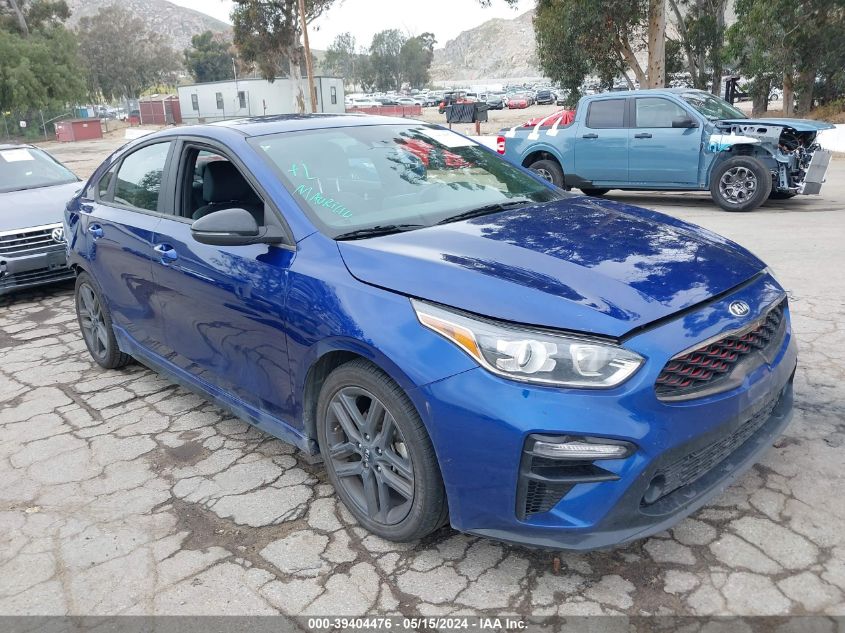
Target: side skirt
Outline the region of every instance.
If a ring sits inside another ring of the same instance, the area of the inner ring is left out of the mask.
[[[317,443],[283,420],[265,413],[214,385],[190,374],[159,355],[153,353],[141,346],[122,328],[113,325],[119,348],[153,370],[185,388],[206,398],[238,418],[281,440],[293,445],[304,453],[306,460],[312,463],[319,461],[319,449]]]

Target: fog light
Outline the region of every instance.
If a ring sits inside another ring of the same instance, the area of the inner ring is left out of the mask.
[[[537,455],[554,459],[571,460],[582,460],[613,459],[622,458],[628,455],[630,451],[629,447],[623,444],[604,444],[573,441],[559,443],[536,440],[532,448],[532,452]]]

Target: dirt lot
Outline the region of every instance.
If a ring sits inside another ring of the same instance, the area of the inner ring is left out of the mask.
[[[232,418],[139,365],[106,373],[91,362],[79,336],[67,285],[5,298],[0,318],[0,614],[359,614],[366,613],[441,614],[728,614],[845,613],[845,503],[842,453],[845,427],[845,160],[835,160],[823,195],[770,204],[750,214],[722,213],[702,194],[610,194],[612,198],[654,208],[700,224],[747,245],[770,264],[790,292],[794,326],[801,347],[794,422],[761,463],[714,502],[671,530],[620,549],[587,554],[551,553],[509,546],[443,529],[418,544],[398,545],[367,535],[340,506],[321,468],[308,465],[289,447]],[[83,176],[121,139],[49,147]]]

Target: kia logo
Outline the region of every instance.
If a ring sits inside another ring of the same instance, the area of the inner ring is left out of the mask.
[[[53,229],[51,233],[51,237],[54,242],[59,243],[64,243],[64,232],[63,227],[58,227]]]
[[[734,316],[738,317],[742,317],[748,315],[750,311],[750,307],[746,302],[742,301],[733,301],[729,306],[729,312]]]

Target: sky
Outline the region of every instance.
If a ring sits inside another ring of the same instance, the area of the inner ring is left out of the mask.
[[[438,49],[463,31],[474,27],[489,19],[497,17],[511,19],[532,8],[535,4],[534,0],[520,0],[516,9],[509,7],[504,0],[492,0],[490,8],[482,8],[478,0],[339,0],[309,28],[309,40],[312,47],[325,50],[339,33],[350,31],[361,46],[369,46],[374,34],[384,29],[397,28],[412,37],[427,31],[435,34]],[[229,15],[233,3],[228,0],[169,0],[175,4],[203,12],[223,21],[230,22]]]

